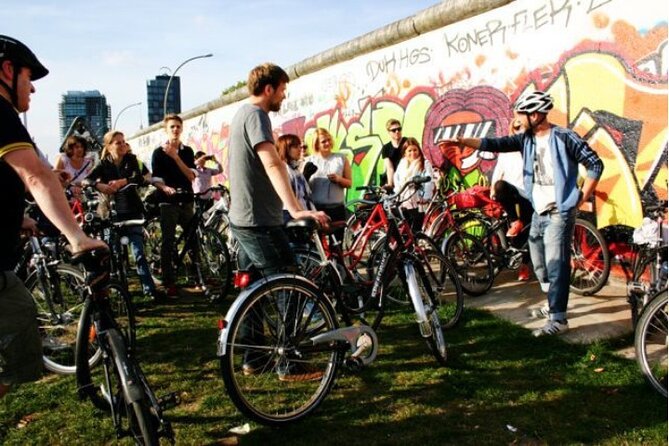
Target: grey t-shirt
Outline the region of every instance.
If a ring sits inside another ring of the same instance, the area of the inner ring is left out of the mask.
[[[234,116],[230,126],[229,166],[230,172],[231,205],[229,216],[231,223],[240,227],[279,226],[283,224],[282,203],[280,198],[274,189],[261,161],[255,149],[260,143],[267,142],[274,143],[271,124],[268,114],[257,106],[250,104],[243,104]]]

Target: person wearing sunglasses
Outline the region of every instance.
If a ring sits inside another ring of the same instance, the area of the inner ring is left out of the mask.
[[[402,127],[399,120],[393,118],[388,120],[386,124],[386,128],[390,137],[390,141],[383,146],[381,150],[381,154],[385,167],[385,173],[381,177],[381,183],[386,186],[391,190],[394,186],[394,180],[395,172],[399,163],[402,158],[402,151],[401,149],[406,140],[402,135]]]

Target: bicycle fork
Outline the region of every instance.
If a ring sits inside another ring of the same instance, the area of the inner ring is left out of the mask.
[[[405,277],[404,278],[407,285],[409,294],[413,305],[416,316],[416,320],[422,337],[427,338],[432,337],[432,329],[426,309],[421,294],[418,282],[418,278],[413,263],[410,261],[404,261],[403,268]]]

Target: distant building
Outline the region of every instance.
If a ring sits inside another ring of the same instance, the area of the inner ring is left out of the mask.
[[[164,114],[164,104],[165,92],[171,76],[166,74],[156,76],[155,79],[147,81],[147,97],[148,121],[149,125],[162,121]],[[180,78],[175,75],[172,79],[167,97],[167,105],[166,109],[167,113],[181,113],[180,86]]]
[[[84,119],[92,138],[97,141],[102,141],[103,135],[111,129],[111,110],[109,105],[107,105],[106,97],[96,90],[90,91],[69,91],[62,96],[62,100],[59,106],[60,130],[61,138],[65,138],[72,125],[78,117]]]

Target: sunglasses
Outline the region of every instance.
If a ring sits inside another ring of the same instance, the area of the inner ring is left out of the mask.
[[[393,128],[389,129],[389,132],[394,132],[392,133],[399,132],[402,130],[402,127],[395,127],[397,128]]]

